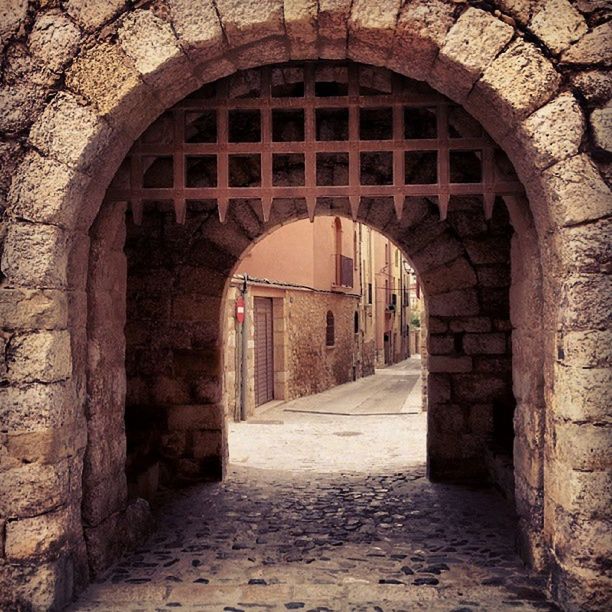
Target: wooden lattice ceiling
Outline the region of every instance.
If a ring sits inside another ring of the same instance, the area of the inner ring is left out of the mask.
[[[202,88],[167,111],[137,140],[129,154],[129,179],[123,186],[115,182],[108,191],[110,201],[130,201],[135,222],[139,224],[146,201],[173,201],[177,222],[184,223],[188,200],[217,200],[220,221],[224,221],[232,199],[259,199],[267,222],[275,198],[296,198],[305,200],[310,219],[314,218],[317,198],[348,198],[355,219],[362,197],[393,197],[398,218],[402,215],[407,197],[425,197],[437,200],[441,219],[446,217],[450,196],[481,196],[486,218],[490,218],[495,198],[524,191],[513,172],[502,174],[496,160],[502,153],[477,122],[459,107],[429,87],[384,70],[353,64],[308,63],[300,65],[273,66],[242,72]],[[277,169],[286,161],[296,170],[291,181],[279,180]],[[370,163],[383,168],[374,185],[364,169]],[[347,172],[323,171],[343,167]]]

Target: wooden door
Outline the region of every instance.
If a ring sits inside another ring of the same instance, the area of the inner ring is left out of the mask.
[[[272,400],[274,396],[274,374],[273,339],[272,298],[254,298],[254,323],[255,333],[254,337],[255,351],[255,404],[258,406]]]

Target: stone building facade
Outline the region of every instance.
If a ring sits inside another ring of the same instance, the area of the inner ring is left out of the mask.
[[[429,85],[474,117],[509,157],[526,191],[497,198],[493,211],[451,198],[445,218],[449,181],[442,177],[430,196],[373,206],[367,197],[317,203],[316,214],[351,215],[386,234],[403,248],[423,281],[430,347],[428,362],[429,474],[435,479],[480,480],[487,438],[512,415],[513,474],[520,547],[526,561],[548,575],[553,595],[565,610],[605,610],[609,603],[610,513],[610,267],[610,14],[606,3],[562,0],[522,1],[381,0],[373,7],[369,0],[155,1],[148,4],[86,0],[38,4],[9,0],[0,8],[2,52],[0,190],[3,202],[0,302],[1,336],[0,591],[5,607],[59,608],[148,528],[145,502],[127,498],[124,421],[127,380],[140,378],[124,363],[126,346],[138,347],[143,326],[123,333],[129,305],[141,299],[130,287],[130,242],[124,252],[125,206],[105,199],[108,186],[128,152],[147,126],[192,91],[241,70],[292,61],[349,60],[391,71]],[[152,256],[145,291],[151,293],[149,329],[177,309],[179,329],[167,386],[183,398],[160,414],[162,446],[181,477],[222,476],[225,459],[225,426],[220,408],[220,301],[230,272],[248,245],[272,227],[311,214],[308,205],[275,201],[271,209],[242,201],[218,206],[227,223],[219,224],[217,202],[186,203],[175,197],[175,213],[161,205],[145,210],[139,232],[163,230],[164,247],[184,273],[175,291],[161,281],[165,262]],[[175,230],[154,221],[158,216],[188,213]],[[197,364],[197,383],[185,387],[181,368]],[[139,217],[139,197],[129,197],[134,211]],[[194,320],[205,336],[191,335]],[[446,141],[434,143],[438,151],[449,149]],[[437,109],[451,104],[436,97]],[[490,183],[483,199],[491,205]],[[163,385],[146,393],[166,393]]]

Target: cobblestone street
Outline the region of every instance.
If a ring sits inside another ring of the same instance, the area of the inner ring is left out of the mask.
[[[166,610],[172,608],[218,610],[401,610],[555,610],[543,591],[543,582],[526,571],[514,548],[513,519],[506,502],[493,490],[474,490],[429,482],[425,477],[425,414],[412,412],[412,401],[419,394],[418,362],[407,363],[316,396],[266,408],[256,421],[232,425],[230,435],[231,467],[227,482],[165,492],[156,510],[160,528],[143,547],[113,567],[103,579],[91,585],[72,610]],[[381,397],[379,385],[385,385],[387,393]]]

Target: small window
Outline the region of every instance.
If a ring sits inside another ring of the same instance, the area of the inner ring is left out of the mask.
[[[335,342],[335,333],[334,316],[332,312],[328,310],[326,317],[326,346],[330,347],[334,346]]]
[[[356,311],[354,313],[354,333],[357,334],[359,333],[359,313],[360,312]]]

